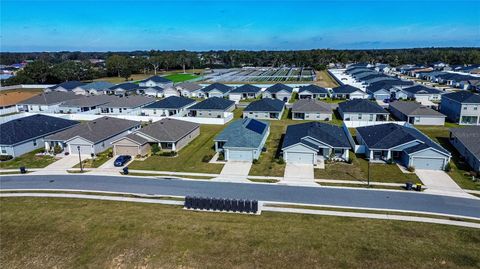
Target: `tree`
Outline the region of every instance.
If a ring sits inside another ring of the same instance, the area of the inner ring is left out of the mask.
[[[114,74],[115,75],[119,77],[121,77],[121,71],[124,65],[127,64],[127,58],[124,56],[116,55],[112,55],[106,59],[106,64],[107,72],[112,75]]]
[[[48,63],[44,61],[34,61],[33,63],[29,63],[24,69],[24,75],[34,81],[35,83],[44,84],[46,83],[51,71],[51,65]]]
[[[158,56],[152,56],[149,58],[149,62],[152,67],[153,67],[154,73],[156,75],[157,75],[157,71],[159,68],[162,62],[162,57]]]
[[[158,144],[154,143],[153,145],[152,143],[151,149],[152,155],[156,155],[160,152],[160,148],[159,148]]]

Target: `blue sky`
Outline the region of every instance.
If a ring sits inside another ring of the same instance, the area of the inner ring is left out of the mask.
[[[215,50],[219,49],[280,50],[323,48],[342,49],[466,46],[480,46],[480,1],[388,1],[190,1],[59,1],[40,1],[0,0],[0,31],[1,51],[47,51],[70,50],[92,51],[167,50]]]

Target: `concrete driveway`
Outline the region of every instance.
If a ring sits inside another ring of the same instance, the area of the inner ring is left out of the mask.
[[[55,162],[45,167],[45,170],[65,170],[71,168],[79,163],[79,156],[77,155],[69,155],[63,157]],[[82,155],[81,158],[83,160],[91,158],[91,156],[89,155]]]
[[[300,185],[302,186],[307,185],[314,186],[318,186],[314,181],[314,166],[311,164],[291,164],[287,163],[285,169],[284,175],[284,179],[280,183],[291,185]]]
[[[472,196],[464,191],[463,189],[458,186],[455,182],[448,174],[443,171],[437,170],[418,170],[418,168],[415,172],[426,188],[425,192],[428,193],[445,195],[461,197],[465,197],[472,198]]]
[[[240,182],[244,182],[248,181],[247,178],[248,175],[252,164],[251,162],[233,161],[227,161],[222,170],[219,177],[217,178],[219,181]]]

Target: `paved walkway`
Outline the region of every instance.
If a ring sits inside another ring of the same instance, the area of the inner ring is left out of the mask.
[[[234,161],[227,161],[225,165],[224,165],[220,174],[216,179],[219,181],[238,182],[248,182],[247,178],[252,165],[252,163],[250,162]]]
[[[291,164],[287,163],[285,168],[284,179],[278,183],[290,185],[309,186],[318,186],[314,180],[314,166],[310,164]]]
[[[464,191],[463,189],[459,187],[449,175],[443,171],[437,170],[418,170],[418,168],[415,172],[426,188],[425,192],[428,193],[436,194],[453,196],[471,198],[472,196]]]

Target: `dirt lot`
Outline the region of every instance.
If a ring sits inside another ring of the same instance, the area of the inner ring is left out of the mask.
[[[0,94],[0,106],[8,106],[13,105],[24,100],[28,99],[33,96],[37,95],[42,91],[41,89],[35,90],[18,89],[18,90],[1,91]]]

